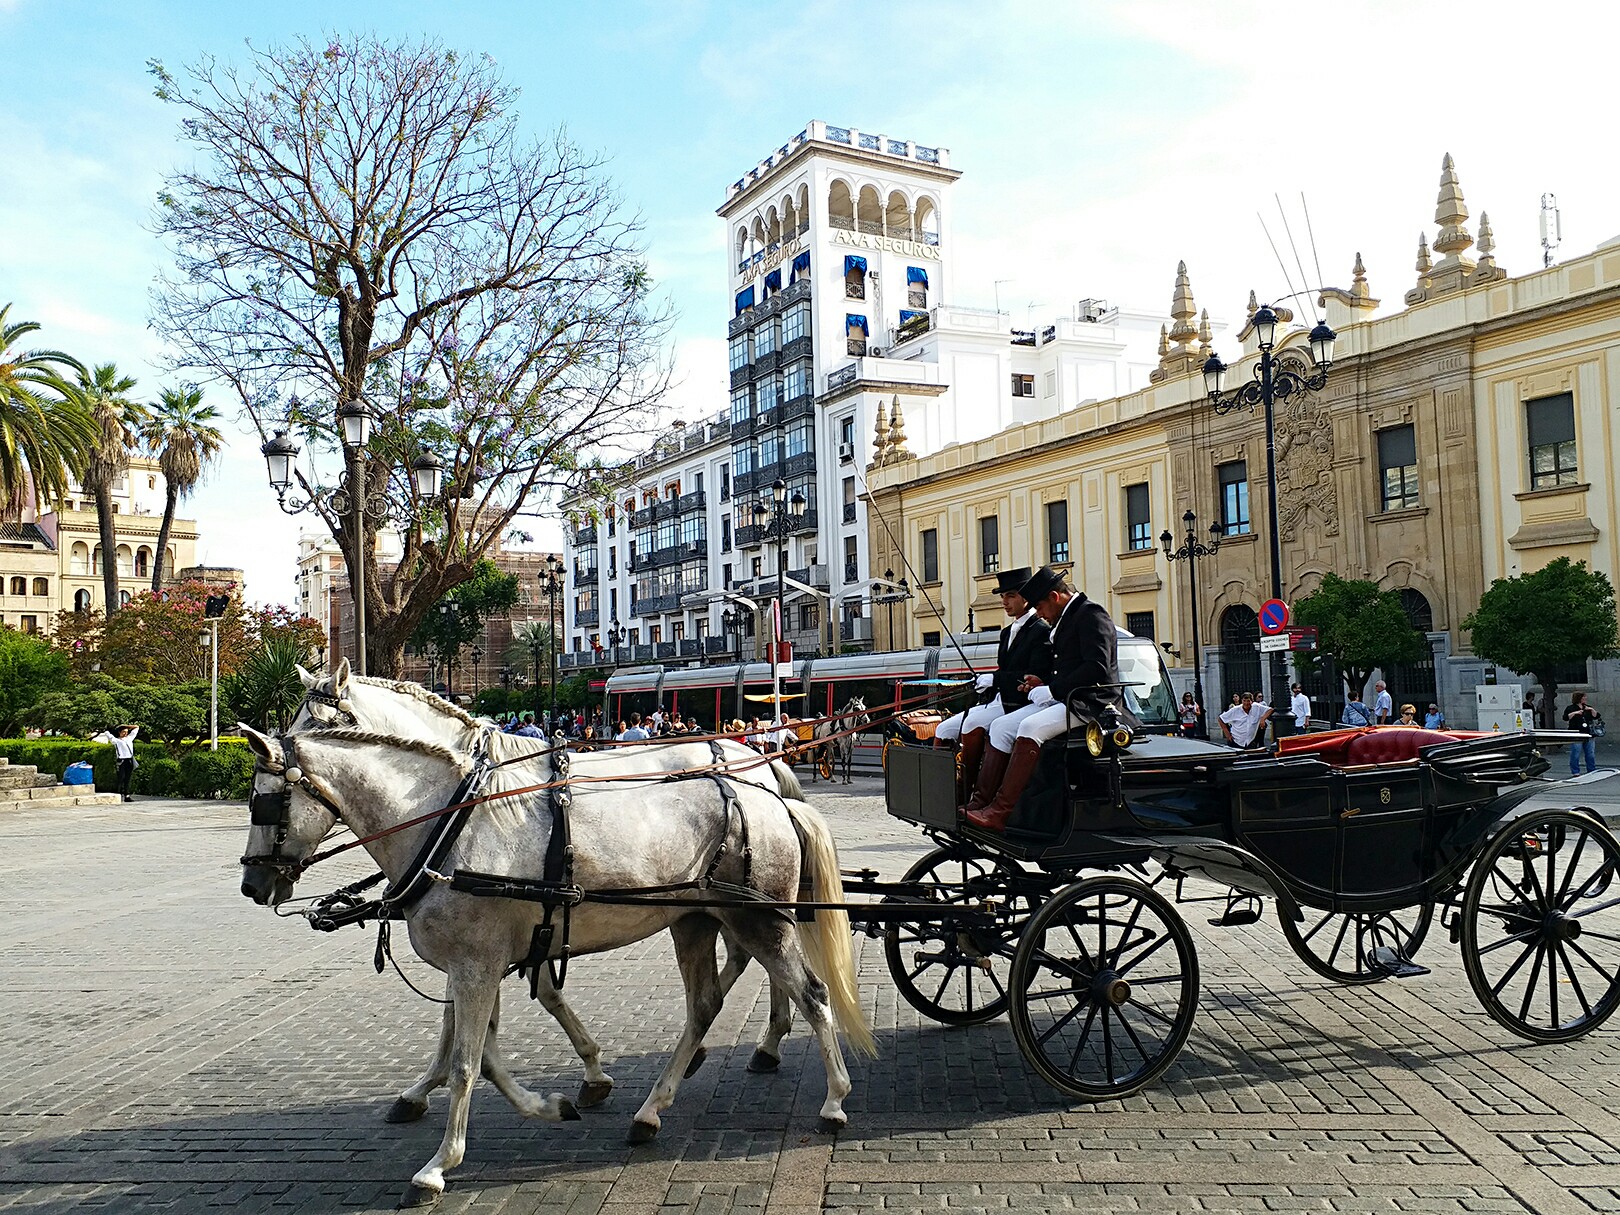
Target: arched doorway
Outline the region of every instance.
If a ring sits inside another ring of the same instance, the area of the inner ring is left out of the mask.
[[[1410,624],[1423,638],[1424,652],[1417,662],[1393,665],[1384,675],[1397,712],[1402,703],[1411,703],[1416,706],[1420,722],[1429,703],[1437,701],[1437,680],[1433,652],[1429,646],[1427,634],[1433,630],[1433,613],[1430,603],[1421,592],[1409,587],[1399,590],[1401,603]]]
[[[1234,692],[1259,691],[1263,688],[1263,673],[1258,644],[1259,634],[1257,612],[1246,604],[1239,604],[1226,609],[1220,617],[1221,663],[1224,702],[1217,706],[1206,706],[1206,713],[1212,717],[1225,707]]]

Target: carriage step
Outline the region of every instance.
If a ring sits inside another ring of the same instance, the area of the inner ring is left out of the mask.
[[[1417,977],[1431,973],[1429,969],[1419,965],[1404,957],[1391,947],[1385,946],[1376,946],[1370,953],[1368,961],[1376,969],[1382,971],[1391,977],[1399,979]]]
[[[1262,917],[1262,910],[1258,907],[1240,907],[1230,908],[1220,916],[1208,921],[1212,926],[1223,927],[1229,927],[1249,925],[1258,922]]]

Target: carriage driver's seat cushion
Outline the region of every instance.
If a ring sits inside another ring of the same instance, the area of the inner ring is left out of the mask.
[[[1455,742],[1455,738],[1448,734],[1420,728],[1398,727],[1384,727],[1359,734],[1350,740],[1346,748],[1344,762],[1346,766],[1390,764],[1418,759],[1421,749],[1435,744]]]

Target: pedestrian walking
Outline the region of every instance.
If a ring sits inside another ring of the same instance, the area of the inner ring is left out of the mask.
[[[1353,694],[1345,707],[1343,723],[1348,726],[1360,728],[1373,724],[1372,714],[1365,702],[1359,694]]]
[[[1384,681],[1378,681],[1375,685],[1375,697],[1372,709],[1372,715],[1375,723],[1381,725],[1390,724],[1394,715],[1393,701]]]
[[[1307,731],[1309,725],[1311,706],[1308,696],[1304,693],[1300,684],[1296,682],[1291,687],[1290,713],[1294,722],[1295,733],[1303,733]]]
[[[629,727],[621,731],[618,737],[618,741],[644,741],[652,737],[643,725],[642,718],[639,712],[632,713]]]
[[[117,761],[117,791],[125,802],[132,802],[133,798],[130,791],[132,777],[137,765],[134,752],[134,744],[140,728],[138,725],[121,725],[114,732],[112,743]]]
[[[1429,703],[1424,720],[1424,728],[1431,730],[1442,730],[1445,724],[1443,715],[1435,703]]]
[[[1227,743],[1241,749],[1248,749],[1263,744],[1264,728],[1273,711],[1251,693],[1241,693],[1239,704],[1223,712],[1219,718]]]
[[[1181,733],[1186,737],[1195,737],[1198,733],[1203,710],[1196,700],[1192,691],[1184,692],[1178,711],[1178,715]]]
[[[1587,772],[1595,771],[1595,738],[1603,735],[1604,729],[1601,714],[1587,703],[1587,692],[1575,692],[1563,715],[1567,728],[1584,735],[1583,739],[1571,743],[1569,747],[1571,776],[1581,775],[1581,759],[1584,754]]]
[[[1401,706],[1399,720],[1396,724],[1409,727],[1414,727],[1418,725],[1416,718],[1416,706],[1410,703],[1406,703]]]

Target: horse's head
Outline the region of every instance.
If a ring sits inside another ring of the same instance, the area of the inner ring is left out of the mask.
[[[256,762],[250,800],[250,832],[242,862],[244,873],[241,892],[261,905],[276,906],[288,898],[305,862],[340,817],[332,798],[306,775],[298,761],[296,736],[269,737],[242,723],[237,724],[254,754]]]
[[[864,727],[870,723],[870,716],[863,697],[855,695],[848,703],[845,708],[845,715],[851,719],[851,725],[855,727]]]
[[[348,659],[343,657],[334,671],[324,677],[313,674],[300,665],[296,670],[307,693],[288,731],[295,732],[319,728],[340,728],[357,726],[360,722],[352,698],[351,673]]]

